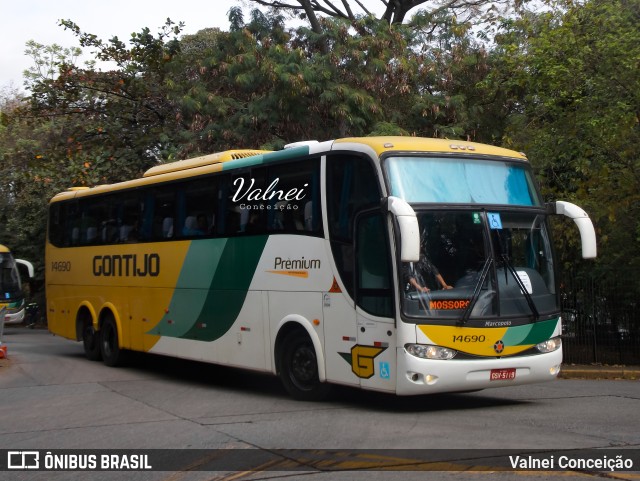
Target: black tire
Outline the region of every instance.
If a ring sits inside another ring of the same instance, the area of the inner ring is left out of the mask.
[[[100,361],[102,358],[100,338],[100,335],[96,332],[91,324],[87,323],[82,330],[82,338],[84,350],[86,358],[92,361]]]
[[[100,347],[103,363],[108,366],[115,367],[124,364],[125,360],[125,351],[120,346],[118,340],[118,332],[116,323],[112,316],[108,314],[103,323],[100,332]]]
[[[303,401],[322,401],[330,394],[331,386],[325,383],[320,382],[318,374],[318,363],[316,353],[311,340],[306,333],[300,330],[296,330],[287,335],[283,342],[279,358],[279,373],[282,383],[289,394],[295,399]]]

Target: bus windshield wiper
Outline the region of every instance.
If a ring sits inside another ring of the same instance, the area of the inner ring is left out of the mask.
[[[514,278],[525,298],[529,307],[534,315],[535,320],[537,320],[541,317],[535,305],[535,303],[521,279],[510,262],[506,254],[502,254],[501,257],[503,262],[505,266]]]
[[[463,314],[459,323],[459,324],[463,325],[467,323],[473,309],[479,298],[481,289],[487,277],[490,268],[493,262],[493,258],[491,256],[487,258],[484,264],[480,275],[478,281],[475,286],[473,294],[470,301]]]

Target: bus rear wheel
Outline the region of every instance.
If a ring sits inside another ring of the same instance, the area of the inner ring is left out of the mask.
[[[100,348],[103,361],[105,365],[112,367],[118,366],[124,364],[125,352],[120,346],[118,339],[118,332],[116,323],[112,315],[108,315],[103,322],[100,332]]]
[[[285,337],[283,341],[279,362],[279,372],[282,383],[289,394],[295,399],[305,401],[321,401],[327,397],[331,389],[330,385],[319,381],[317,356],[312,341],[306,333],[296,329]]]

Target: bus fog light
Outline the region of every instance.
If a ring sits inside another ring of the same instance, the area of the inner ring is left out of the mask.
[[[542,353],[548,353],[553,352],[557,350],[562,346],[562,342],[560,337],[556,337],[540,343],[536,345],[536,349]]]
[[[434,384],[437,382],[438,378],[438,376],[432,375],[430,374],[425,376],[425,382],[430,385]]]
[[[561,366],[559,365],[555,365],[549,369],[550,374],[553,376],[554,376],[558,375],[561,369]]]
[[[438,381],[439,377],[435,375],[429,374],[423,374],[411,371],[407,371],[407,378],[412,382],[416,384],[427,385],[433,385]]]
[[[457,354],[456,350],[451,349],[439,346],[416,344],[406,344],[405,348],[408,353],[416,357],[424,359],[447,360],[452,359]]]

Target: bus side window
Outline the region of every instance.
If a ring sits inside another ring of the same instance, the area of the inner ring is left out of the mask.
[[[329,229],[332,250],[340,276],[350,295],[353,296],[353,266],[354,262],[353,241],[354,220],[356,215],[362,210],[379,205],[381,194],[376,171],[370,160],[364,157],[340,154],[327,156],[327,202]]]
[[[319,159],[315,158],[293,163],[277,164],[269,167],[266,185],[273,187],[268,195],[274,195],[267,203],[267,229],[272,232],[299,233],[305,232],[317,234],[322,232],[322,226],[320,210],[320,181]]]
[[[79,225],[77,226],[78,230],[74,232],[80,245],[88,245],[101,243],[100,226],[103,218],[105,218],[107,209],[107,201],[103,198],[97,198],[95,199],[84,199],[80,201],[81,211]]]
[[[141,207],[140,200],[136,192],[124,197],[119,209],[118,225],[119,229],[119,241],[128,243],[131,242],[135,242],[139,241],[140,229]]]
[[[357,264],[357,304],[366,311],[377,316],[393,317],[393,299],[390,261],[391,257],[385,232],[385,220],[379,211],[375,210],[357,217],[357,236],[356,240]]]
[[[217,197],[216,192],[217,177],[209,177],[192,181],[186,183],[184,189],[184,198],[181,204],[181,214],[179,218],[184,219],[180,226],[181,230],[180,234],[185,237],[202,236],[207,236],[212,235],[215,231]]]
[[[152,241],[153,235],[155,208],[155,198],[151,189],[145,188],[141,194],[142,201],[141,206],[142,210],[141,214],[141,218],[140,241]]]
[[[176,210],[175,194],[173,186],[170,185],[165,188],[156,188],[154,192],[153,234],[153,240],[170,239],[174,237],[174,230]]]
[[[258,192],[263,193],[267,187],[265,184],[266,168],[256,168],[250,171],[231,176],[231,184],[229,187],[229,196],[227,200],[226,225],[226,235],[243,234],[262,234],[266,232],[266,221],[267,217],[265,208],[259,208],[265,204]]]
[[[66,245],[64,237],[65,231],[65,227],[63,223],[63,217],[61,214],[61,210],[65,209],[66,204],[57,203],[49,206],[49,230],[48,234],[49,238],[49,242],[58,247]]]

